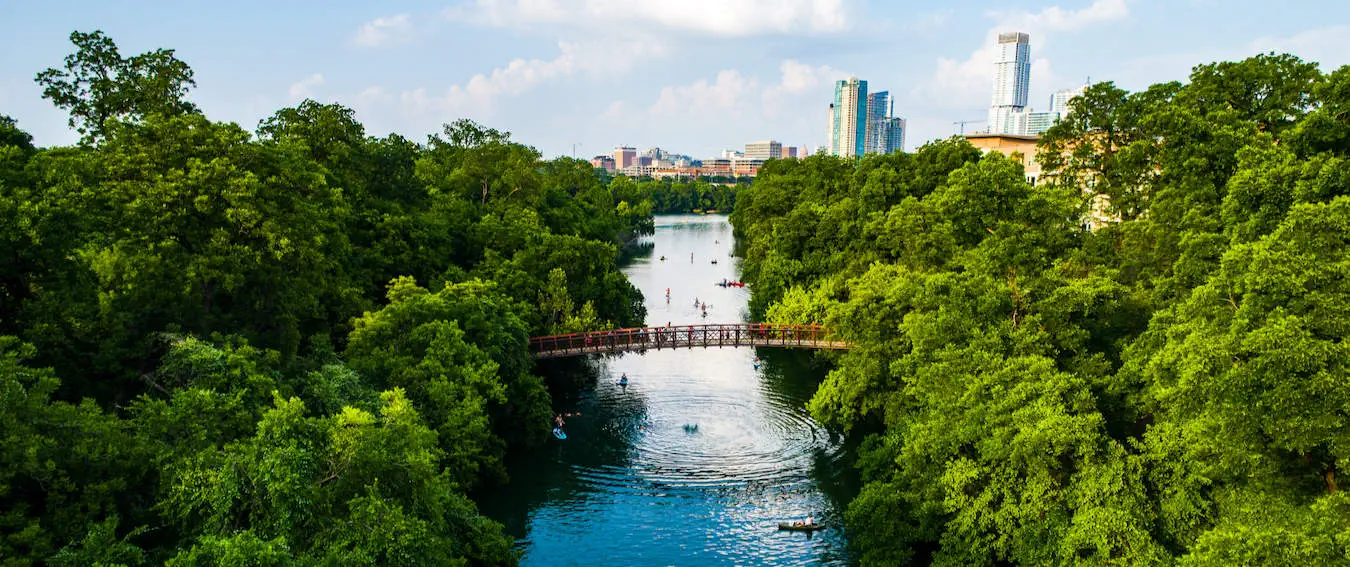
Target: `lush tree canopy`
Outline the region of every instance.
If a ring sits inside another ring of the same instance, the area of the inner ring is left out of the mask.
[[[0,284],[0,565],[509,565],[517,558],[500,526],[478,514],[469,490],[505,480],[501,462],[508,451],[541,443],[548,430],[551,400],[527,350],[531,334],[638,323],[644,318],[641,296],[618,270],[619,250],[652,227],[650,195],[612,190],[584,161],[548,160],[507,133],[461,119],[421,144],[395,135],[371,137],[348,108],[308,100],[263,120],[255,132],[204,117],[186,98],[193,72],[168,49],[126,58],[104,33],[76,33],[64,67],[41,72],[36,81],[86,138],[77,148],[38,148],[14,120],[0,115]]]
[[[740,191],[732,220],[745,245],[745,279],[754,288],[753,314],[776,322],[825,323],[858,346],[842,356],[809,405],[817,420],[865,438],[859,464],[867,485],[849,507],[849,533],[867,565],[1113,564],[1258,565],[1350,564],[1350,505],[1339,477],[1350,468],[1350,310],[1350,121],[1346,120],[1350,66],[1328,74],[1292,56],[1272,54],[1196,67],[1189,83],[1161,84],[1133,94],[1108,83],[1094,85],[1040,142],[1041,184],[1028,185],[1020,164],[995,153],[984,155],[959,138],[927,145],[912,154],[845,160],[825,156],[766,164],[753,187]]]

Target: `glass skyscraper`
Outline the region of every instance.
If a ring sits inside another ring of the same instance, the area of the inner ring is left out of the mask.
[[[990,133],[1005,134],[1016,134],[1025,131],[1025,118],[1019,115],[1025,112],[1029,96],[1029,86],[1031,65],[1029,47],[1029,34],[1019,32],[998,34],[998,55],[995,61],[996,70],[993,88],[992,104],[990,109],[988,123]]]
[[[867,95],[867,116],[864,149],[864,153],[894,153],[903,149],[905,120],[893,117],[893,107],[894,101],[889,96],[888,91],[881,91]]]
[[[867,82],[854,77],[849,79],[836,81],[834,102],[830,107],[830,121],[829,144],[830,153],[839,156],[861,156],[865,150],[867,127],[868,109],[866,105],[868,101]]]

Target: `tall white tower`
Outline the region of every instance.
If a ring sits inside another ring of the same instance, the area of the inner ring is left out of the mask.
[[[1031,66],[1029,48],[1029,34],[1020,32],[999,34],[992,102],[989,114],[989,129],[990,133],[1017,134],[1025,130],[1025,113],[1029,95],[1029,86]]]

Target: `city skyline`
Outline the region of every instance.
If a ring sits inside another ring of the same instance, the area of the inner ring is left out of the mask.
[[[70,145],[78,136],[66,127],[64,113],[42,99],[32,77],[70,53],[69,32],[105,30],[128,55],[170,47],[196,71],[197,87],[190,96],[211,119],[237,122],[250,131],[264,118],[307,97],[350,106],[374,136],[396,132],[420,142],[456,118],[471,118],[539,148],[546,156],[607,154],[618,141],[658,144],[699,156],[713,156],[726,146],[770,137],[795,146],[822,144],[820,111],[833,81],[855,75],[888,87],[898,113],[908,118],[906,149],[955,133],[954,122],[987,117],[998,32],[1019,31],[1030,34],[1031,106],[1038,107],[1060,89],[1108,79],[1129,90],[1186,77],[1194,63],[1239,59],[1267,51],[1290,52],[1331,70],[1350,62],[1350,25],[1350,7],[1330,2],[1303,3],[1272,12],[1253,1],[1152,4],[1138,0],[1096,0],[1053,2],[988,2],[915,9],[885,3],[848,0],[748,0],[736,9],[713,10],[717,3],[699,3],[680,9],[646,0],[618,4],[596,0],[403,2],[390,6],[341,1],[326,7],[324,19],[304,7],[247,0],[229,5],[175,6],[153,22],[137,15],[169,3],[149,1],[142,11],[98,2],[77,0],[63,5],[20,3],[6,7],[0,22],[0,113],[10,115],[42,145]]]

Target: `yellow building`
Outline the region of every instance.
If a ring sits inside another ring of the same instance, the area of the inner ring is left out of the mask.
[[[1021,135],[978,133],[974,133],[964,136],[971,144],[985,153],[992,151],[997,151],[1020,162],[1024,167],[1026,180],[1034,186],[1041,175],[1040,165],[1036,160],[1037,146],[1040,136],[1036,135]]]

